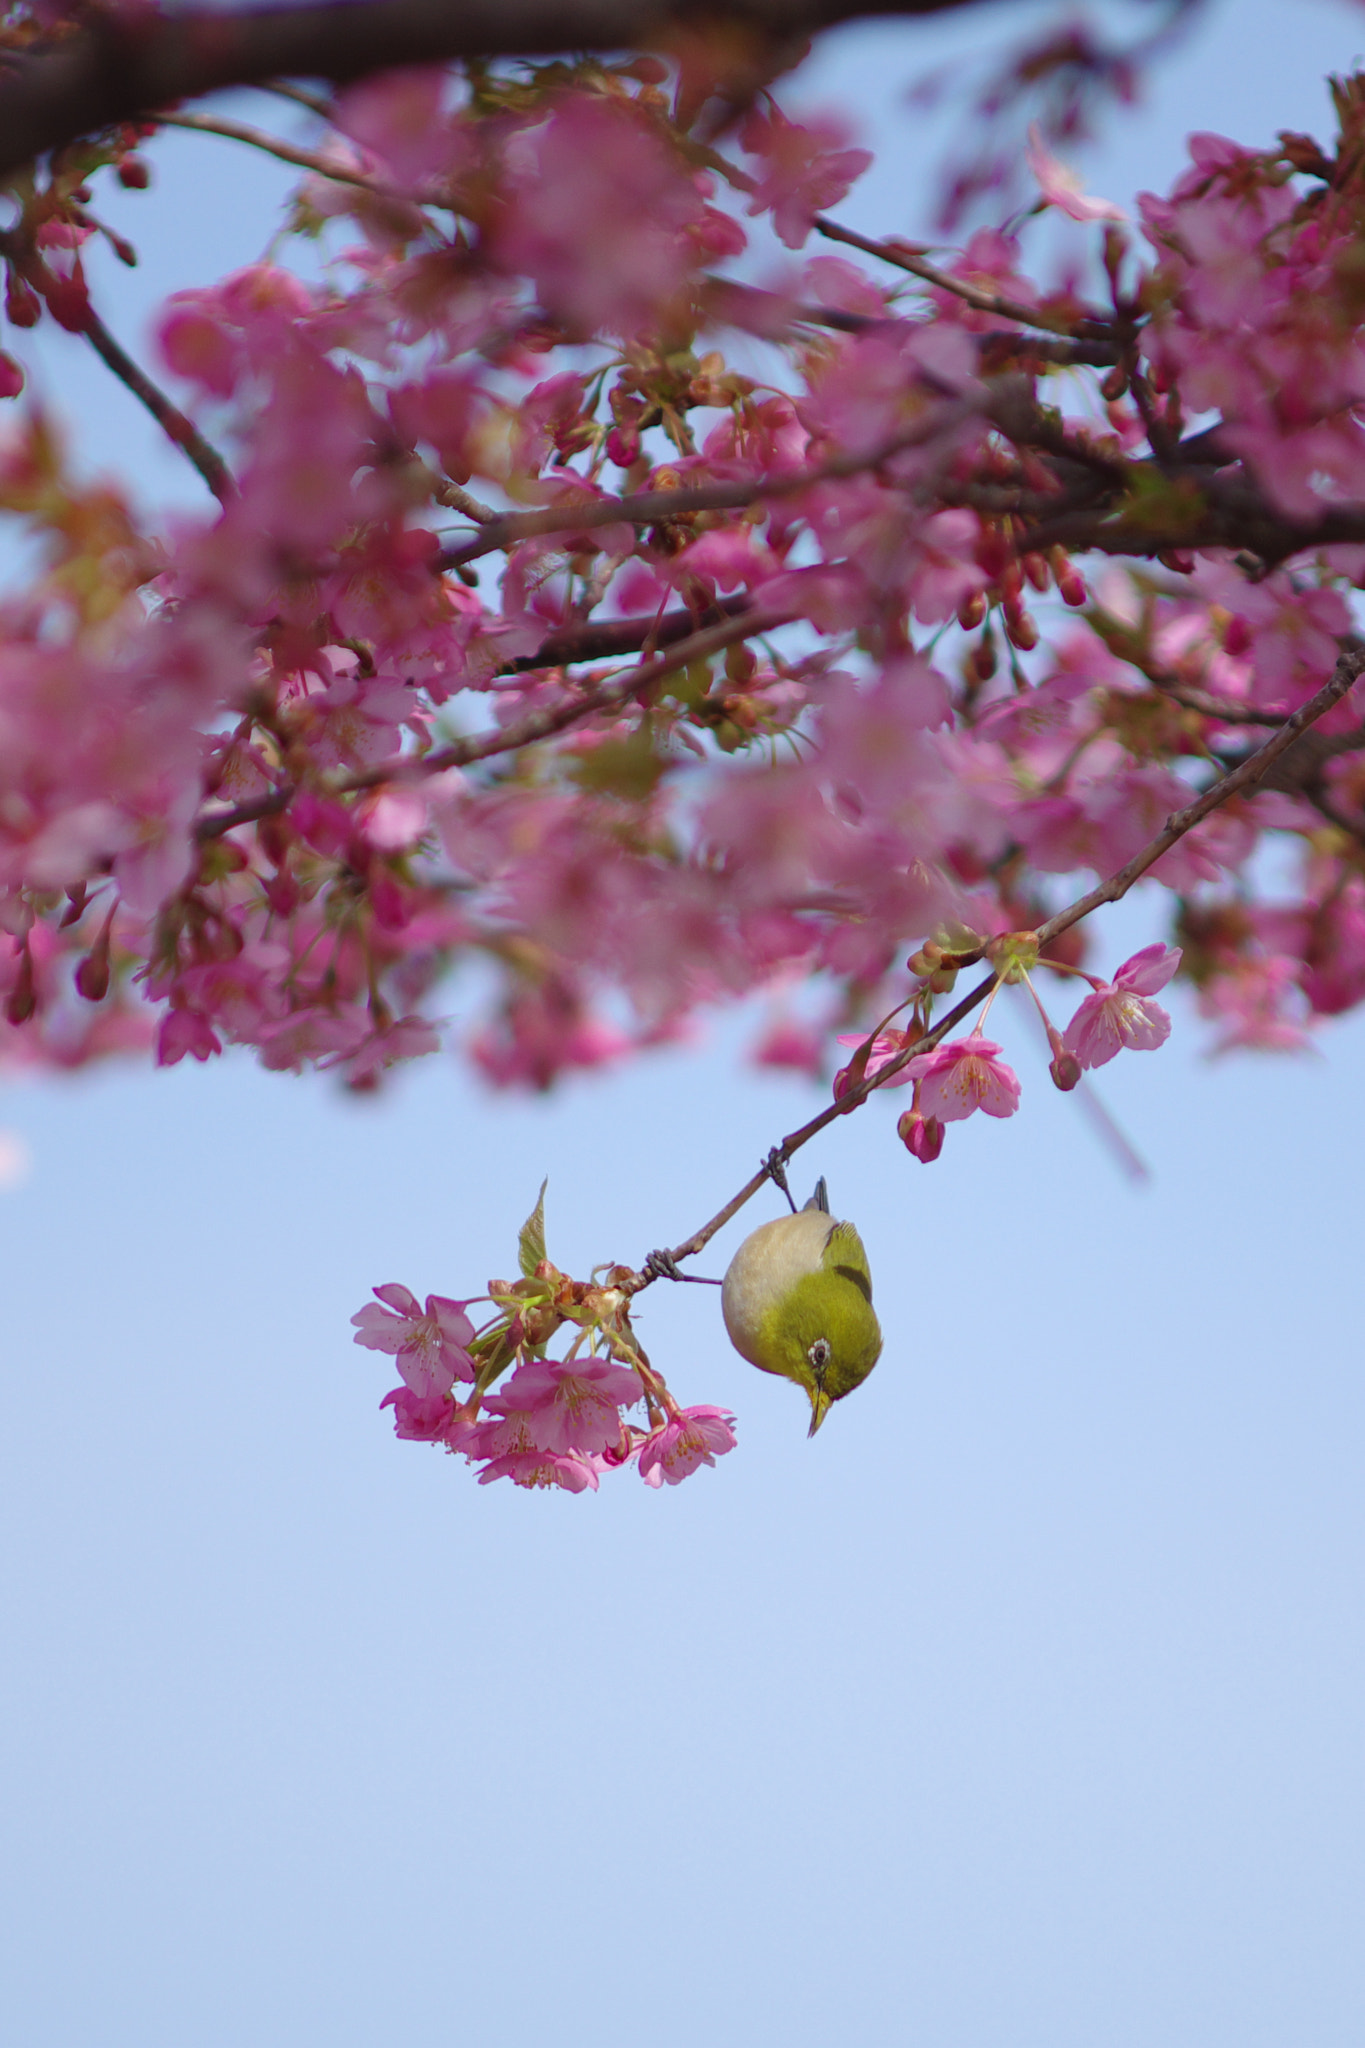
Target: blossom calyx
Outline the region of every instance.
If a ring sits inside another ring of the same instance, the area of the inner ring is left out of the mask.
[[[1038,935],[1035,931],[1026,930],[1002,934],[990,940],[985,949],[986,957],[997,971],[1002,982],[1013,985],[1020,983],[1037,964],[1040,950]]]

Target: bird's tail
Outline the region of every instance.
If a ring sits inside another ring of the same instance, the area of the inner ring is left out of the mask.
[[[830,1213],[827,1185],[825,1179],[822,1175],[818,1180],[814,1191],[811,1197],[804,1206],[808,1210],[816,1210],[826,1214]]]

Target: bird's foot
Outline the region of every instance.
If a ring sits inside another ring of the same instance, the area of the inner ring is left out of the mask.
[[[792,1213],[796,1213],[797,1206],[791,1194],[787,1179],[783,1149],[779,1146],[771,1149],[764,1162],[764,1169],[786,1198]]]
[[[723,1285],[723,1281],[686,1273],[680,1270],[673,1254],[666,1250],[657,1250],[649,1254],[643,1262],[642,1270],[651,1280],[663,1277],[681,1283]]]

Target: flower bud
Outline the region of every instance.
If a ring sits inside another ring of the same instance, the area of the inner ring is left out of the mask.
[[[979,590],[974,592],[959,604],[957,614],[958,624],[965,630],[973,630],[981,624],[986,614],[986,602],[984,594]]]
[[[930,1163],[941,1154],[944,1136],[944,1125],[938,1117],[925,1118],[918,1110],[911,1108],[903,1113],[897,1122],[897,1133],[911,1154],[922,1163]]]
[[[36,1011],[37,1001],[32,957],[26,942],[21,953],[19,971],[7,1001],[5,1011],[6,1020],[12,1025],[18,1026],[28,1021]]]
[[[970,659],[974,677],[980,685],[991,680],[996,673],[998,662],[996,643],[993,635],[988,628],[974,650]]]
[[[1058,1050],[1049,1067],[1049,1073],[1056,1087],[1063,1092],[1069,1092],[1076,1087],[1081,1078],[1082,1069],[1075,1055],[1063,1048]]]
[[[5,313],[11,325],[21,328],[29,328],[36,324],[41,315],[41,300],[28,282],[12,270],[9,275],[5,293]]]
[[[1007,609],[1005,622],[1007,636],[1014,646],[1023,651],[1029,651],[1036,647],[1040,637],[1037,625],[1031,614],[1022,609],[1013,614]]]
[[[101,1002],[107,994],[110,983],[110,933],[107,925],[87,955],[79,962],[74,977],[76,990],[84,999],[96,1003]]]

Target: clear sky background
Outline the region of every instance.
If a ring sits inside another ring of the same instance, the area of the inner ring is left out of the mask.
[[[731,1354],[709,1290],[654,1287],[641,1330],[682,1398],[734,1407],[741,1448],[679,1489],[654,1494],[628,1473],[582,1499],[477,1486],[465,1464],[391,1437],[385,1361],[351,1346],[348,1318],[381,1280],[460,1296],[513,1267],[516,1228],[547,1173],[550,1254],[574,1271],[680,1239],[820,1102],[815,1088],[742,1066],[752,1015],[698,1045],[538,1101],[492,1096],[446,1057],[425,1061],[375,1102],[229,1060],[161,1075],[132,1067],[1,1091],[0,1213],[0,2035],[25,2048],[474,2048],[555,2042],[725,2048],[895,2042],[941,2048],[1357,2048],[1365,2036],[1364,1415],[1358,1295],[1363,1024],[1329,1031],[1322,1059],[1206,1061],[1207,1031],[1179,999],[1169,1048],[1106,1068],[1101,1092],[1153,1169],[1145,1186],[1125,1179],[1072,1100],[1050,1089],[1025,1016],[1001,1020],[1025,1084],[1016,1119],[955,1127],[940,1163],[923,1170],[895,1142],[896,1096],[844,1122],[797,1162],[801,1191],[820,1170],[868,1241],[888,1343],[875,1377],[808,1443],[803,1398]],[[1093,187],[1120,199],[1173,177],[1190,127],[1264,142],[1281,126],[1326,129],[1322,74],[1365,51],[1365,14],[1336,0],[1227,0],[1084,162]],[[105,307],[130,337],[157,296],[259,254],[281,189],[272,170],[224,144],[172,137],[154,147],[159,186],[120,211],[145,258]],[[1009,5],[933,28],[855,29],[825,45],[815,87],[857,101],[888,159],[845,215],[875,229],[924,225],[926,137],[899,97],[917,70],[1027,12]],[[196,500],[122,395],[65,340],[47,354],[47,386],[80,416],[81,447],[155,496]],[[1115,962],[1153,932],[1141,898],[1097,921],[1096,945]],[[709,1271],[775,1206],[763,1201],[716,1244]]]

